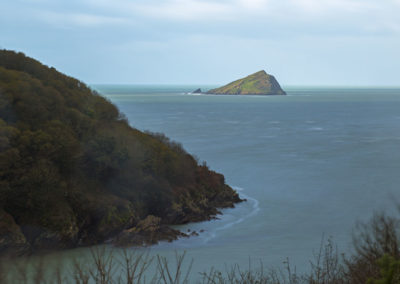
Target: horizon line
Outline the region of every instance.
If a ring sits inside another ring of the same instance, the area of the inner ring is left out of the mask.
[[[87,83],[87,85],[92,86],[150,86],[183,86],[181,87],[190,86],[190,87],[197,86],[201,87],[208,86],[222,86],[221,84],[205,83]],[[396,88],[400,88],[400,85],[357,85],[359,84],[352,85],[336,84],[338,85],[326,84],[289,84],[287,85],[281,85],[282,88],[300,88],[304,87],[323,88]]]

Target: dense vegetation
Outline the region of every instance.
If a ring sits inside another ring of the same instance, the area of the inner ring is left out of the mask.
[[[214,89],[208,91],[207,94],[216,94],[239,95],[287,95],[281,88],[278,82],[275,77],[269,74],[262,70],[246,77],[235,81],[228,84],[224,86]]]
[[[9,250],[25,251],[37,248],[56,248],[98,243],[117,235],[124,229],[134,227],[148,216],[154,216],[162,224],[176,224],[204,220],[217,213],[217,207],[229,207],[240,200],[237,194],[224,183],[224,177],[201,165],[178,144],[159,134],[143,133],[129,126],[127,121],[114,105],[82,83],[19,53],[1,49],[0,54],[0,253]]]

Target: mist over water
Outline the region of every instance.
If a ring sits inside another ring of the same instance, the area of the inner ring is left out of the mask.
[[[177,227],[183,231],[204,230],[197,236],[170,243],[162,243],[151,248],[152,252],[172,257],[175,250],[186,251],[189,259],[194,258],[193,275],[214,266],[223,270],[225,266],[237,263],[244,267],[248,267],[249,257],[254,261],[262,260],[265,266],[280,266],[287,256],[300,272],[308,269],[310,260],[319,247],[322,236],[332,236],[342,252],[348,251],[351,246],[351,234],[356,221],[368,220],[375,211],[395,212],[400,190],[400,89],[286,88],[288,96],[222,96],[186,94],[199,86],[95,86],[95,88],[119,107],[136,129],[162,132],[172,139],[181,143],[188,152],[207,162],[210,168],[224,174],[227,183],[239,191],[240,195],[248,200],[233,209],[226,209],[220,219]],[[79,249],[80,254],[86,249]]]

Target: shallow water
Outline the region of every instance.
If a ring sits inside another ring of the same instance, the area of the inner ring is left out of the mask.
[[[226,209],[219,220],[179,226],[183,230],[205,230],[199,236],[170,243],[162,243],[151,248],[151,252],[172,257],[175,250],[187,252],[187,258],[194,258],[193,275],[215,266],[220,269],[235,263],[245,266],[249,264],[249,257],[255,261],[261,260],[267,266],[280,266],[287,256],[300,272],[308,269],[313,254],[319,247],[322,236],[332,236],[341,251],[346,252],[351,246],[351,233],[356,221],[369,219],[375,211],[386,210],[395,213],[395,203],[399,201],[400,167],[400,89],[357,88],[286,88],[288,96],[222,96],[186,94],[199,86],[112,86],[100,85],[94,87],[119,107],[135,128],[157,132],[162,132],[175,141],[181,142],[186,150],[203,160],[213,169],[224,174],[227,182],[238,190],[241,196],[249,200],[233,209]],[[83,255],[88,253],[87,248],[65,252],[53,253],[50,258],[65,258],[71,255]]]

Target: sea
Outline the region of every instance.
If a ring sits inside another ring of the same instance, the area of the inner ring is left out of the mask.
[[[193,260],[190,277],[193,281],[199,277],[201,272],[209,271],[213,267],[222,271],[237,264],[243,268],[262,263],[265,268],[282,268],[289,259],[291,266],[301,273],[310,270],[310,263],[318,253],[321,244],[331,239],[340,253],[350,254],[352,250],[352,236],[358,223],[366,222],[376,213],[399,214],[400,192],[400,88],[364,87],[284,87],[287,96],[217,95],[194,94],[190,92],[200,87],[206,90],[215,86],[141,85],[95,85],[91,86],[118,107],[134,128],[163,133],[173,140],[181,143],[187,151],[206,163],[211,169],[223,174],[228,184],[247,200],[232,209],[224,209],[216,220],[184,225],[175,227],[185,232],[195,230],[200,235],[182,239],[171,243],[163,242],[149,248],[150,254],[161,255],[174,262],[176,253],[184,253],[188,263]],[[88,247],[53,253],[47,257],[53,259],[88,254]]]

